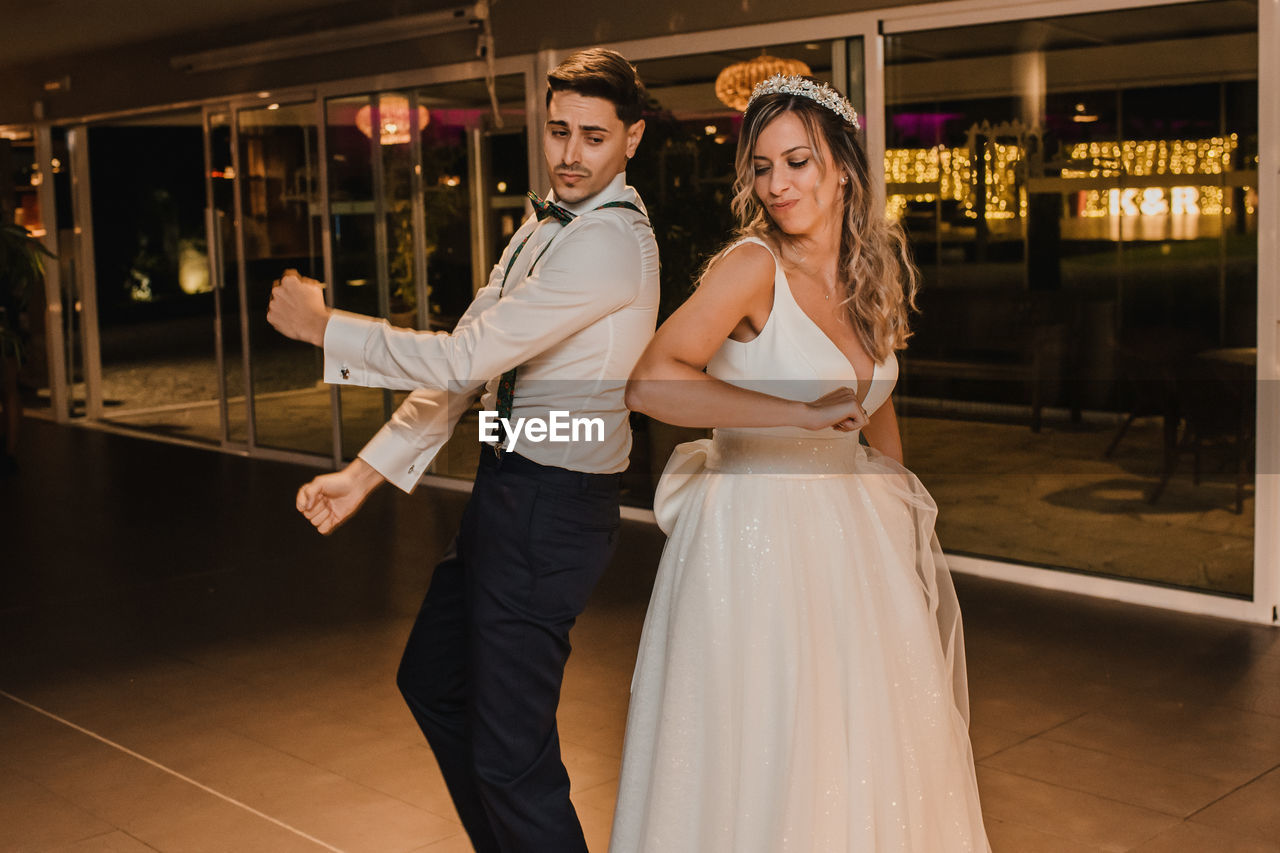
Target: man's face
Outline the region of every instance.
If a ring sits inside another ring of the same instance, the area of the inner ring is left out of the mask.
[[[582,95],[572,91],[558,91],[553,93],[548,109],[548,119],[544,130],[543,149],[547,167],[557,199],[572,204],[583,200],[603,190],[618,173],[624,171],[628,158],[634,154],[644,130],[644,120],[638,121],[629,128],[618,118],[614,104],[607,99]]]

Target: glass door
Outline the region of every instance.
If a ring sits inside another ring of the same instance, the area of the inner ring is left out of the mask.
[[[221,443],[224,433],[216,336],[217,296],[210,273],[208,236],[205,225],[206,189],[203,114],[197,109],[98,123],[87,128],[87,163],[93,186],[91,195],[85,190],[94,251],[80,260],[92,266],[87,280],[96,310],[96,340],[100,371],[87,371],[91,399],[100,400],[102,419],[123,426],[202,442]]]
[[[54,202],[69,197],[69,170],[65,130],[22,127],[0,128],[0,220],[20,226],[54,252],[57,257],[44,259],[45,279],[25,294],[27,332],[20,366],[12,376],[5,376],[8,392],[19,391],[23,407],[46,411],[61,421],[70,415],[70,406],[60,350],[66,344],[63,322],[69,311],[56,294],[67,282],[60,265],[72,252],[57,248],[63,220],[69,221],[70,204]],[[0,335],[23,327],[18,317],[5,316],[5,312],[21,313],[22,300],[0,298]],[[16,366],[10,352],[9,369]],[[51,310],[47,313],[39,309],[46,304]],[[47,287],[54,287],[52,301]]]
[[[474,80],[331,98],[326,103],[326,146],[334,306],[387,319],[398,326],[451,331],[524,215],[524,195],[528,188],[523,75],[497,77],[493,99],[483,80]],[[340,407],[343,457],[351,458],[385,422],[403,395],[372,389],[342,387]],[[475,427],[466,422],[436,459],[434,472],[467,477],[475,472]],[[496,99],[502,120],[496,121],[491,104]]]
[[[976,557],[1245,598],[1254,590],[1255,437],[1258,277],[1259,145],[1258,8],[1255,2],[1207,2],[893,33],[885,38],[886,170],[889,210],[906,228],[923,280],[914,337],[902,361],[902,422],[907,455],[940,505],[939,534],[948,549]]]
[[[209,247],[209,276],[214,295],[215,311],[214,335],[219,364],[218,383],[224,442],[237,445],[247,445],[248,429],[242,313],[238,286],[235,223],[235,172],[232,139],[231,110],[226,104],[205,109],[206,195],[206,240]]]
[[[71,315],[79,317],[84,329],[66,340],[84,351],[67,355],[71,366],[83,362],[85,412],[90,418],[173,437],[243,448],[259,455],[351,457],[390,416],[400,396],[379,390],[329,387],[323,381],[323,354],[318,348],[282,337],[265,320],[272,286],[288,268],[327,283],[331,305],[422,329],[451,330],[523,215],[528,178],[523,76],[512,75],[496,80],[497,119],[484,81],[467,81],[333,98],[324,105],[325,136],[319,136],[320,106],[313,100],[212,104],[199,109],[129,118],[74,128],[66,137],[72,165],[76,252],[65,252],[66,279],[77,284]],[[474,467],[474,458],[437,467],[466,477]],[[146,168],[124,169],[121,164],[146,162]],[[340,452],[335,447],[339,424],[343,427]],[[473,440],[459,454],[474,456]]]
[[[273,103],[235,109],[232,135],[233,203],[236,228],[236,274],[242,315],[240,327],[243,341],[246,435],[251,447],[328,456],[333,452],[331,393],[323,382],[323,355],[317,347],[285,338],[269,326],[265,317],[273,283],[289,268],[321,281],[324,277],[321,232],[322,221],[317,162],[317,139],[314,102],[286,104]],[[210,130],[221,135],[220,126]]]
[[[329,99],[325,107],[335,307],[365,315],[386,318],[394,324],[411,328],[420,326],[418,307],[425,302],[425,291],[416,262],[420,253],[412,200],[421,171],[413,168],[420,150],[420,135],[429,120],[426,109],[418,106],[413,92],[388,91]],[[352,458],[373,431],[390,417],[397,399],[387,390],[345,386],[339,389],[343,430],[343,455]]]
[[[49,131],[49,149],[47,155],[41,155],[41,169],[49,169],[42,180],[45,191],[42,217],[46,218],[45,227],[53,229],[58,258],[53,264],[57,267],[58,292],[51,305],[58,309],[48,319],[47,335],[61,342],[57,354],[50,351],[48,375],[51,405],[56,417],[67,417],[83,413],[85,404],[83,382],[79,382],[81,360],[78,313],[81,305],[75,295],[77,275],[75,225],[71,168],[72,158],[68,129],[54,126]]]

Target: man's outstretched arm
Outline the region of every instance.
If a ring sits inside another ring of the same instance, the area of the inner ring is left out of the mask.
[[[420,332],[393,328],[380,321],[326,309],[321,288],[305,280],[288,276],[274,292],[268,318],[285,335],[324,347],[326,382],[406,390],[433,388],[457,392],[503,374],[506,370],[525,362],[583,328],[631,302],[638,293],[638,282],[628,271],[640,268],[640,249],[627,224],[605,216],[567,226],[577,232],[558,241],[527,279],[509,288],[505,296],[479,313],[473,322],[451,334]]]
[[[297,496],[297,507],[321,533],[327,535],[354,515],[370,494],[386,481],[406,492],[412,492],[422,474],[450,437],[458,422],[481,392],[481,385],[461,393],[423,390],[413,391],[378,433],[368,442],[355,459],[339,472],[318,476],[302,487]],[[454,329],[462,329],[498,298],[502,269],[500,263],[492,270],[488,286],[482,287]]]

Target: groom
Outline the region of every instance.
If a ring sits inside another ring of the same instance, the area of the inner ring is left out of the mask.
[[[586,853],[585,839],[570,798],[570,782],[560,756],[556,714],[571,628],[613,552],[619,525],[619,475],[627,466],[631,437],[623,399],[626,377],[654,332],[659,295],[657,246],[641,200],[625,179],[625,166],[642,139],[644,90],[634,68],[614,51],[594,49],[575,54],[549,74],[543,148],[554,194],[518,230],[453,334],[435,334],[395,329],[383,322],[327,309],[317,283],[287,273],[273,292],[268,319],[283,335],[323,346],[326,382],[414,390],[392,419],[346,469],[311,480],[298,493],[298,508],[325,534],[350,517],[373,489],[387,480],[408,492],[485,385],[482,424],[502,425],[481,435],[503,439],[481,450],[481,465],[454,544],[436,568],[400,665],[397,683],[436,756],[458,813],[477,852]],[[546,429],[568,413],[598,426],[553,442]]]

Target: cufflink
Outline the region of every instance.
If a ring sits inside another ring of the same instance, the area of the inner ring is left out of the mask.
[[[408,469],[407,473],[411,474],[415,472],[415,467],[414,465],[410,465]]]
[[[342,367],[340,371],[341,378],[345,380],[349,379],[350,370],[346,367]]]

